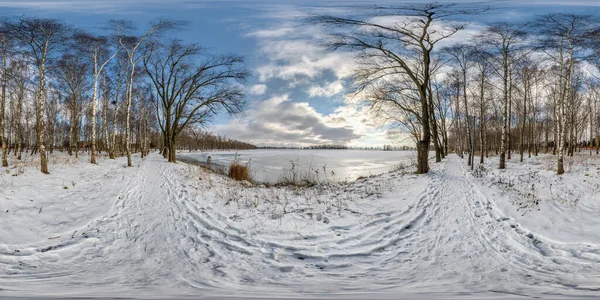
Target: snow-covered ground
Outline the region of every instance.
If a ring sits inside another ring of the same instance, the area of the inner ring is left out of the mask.
[[[142,160],[136,155],[133,168],[125,168],[125,159],[110,160],[102,156],[97,165],[90,165],[84,155],[79,161],[60,155],[54,156],[49,175],[40,174],[32,162],[0,172],[0,297],[28,296],[39,297],[91,296],[128,297],[207,297],[222,296],[263,298],[267,297],[360,299],[435,298],[520,298],[527,295],[548,298],[600,297],[600,196],[600,157],[579,154],[568,163],[568,173],[560,177],[553,175],[554,160],[550,155],[532,158],[523,164],[510,160],[507,170],[496,170],[497,161],[493,158],[476,172],[468,171],[463,161],[453,154],[442,163],[432,164],[432,171],[426,175],[416,175],[407,169],[346,183],[330,183],[308,188],[246,186],[192,165],[167,163],[155,152]]]

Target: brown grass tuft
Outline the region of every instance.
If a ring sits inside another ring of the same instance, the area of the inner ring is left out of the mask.
[[[235,161],[233,162],[232,162],[229,168],[228,176],[234,180],[243,181],[243,180],[250,181],[250,176],[249,169],[247,165],[243,165],[236,161]]]

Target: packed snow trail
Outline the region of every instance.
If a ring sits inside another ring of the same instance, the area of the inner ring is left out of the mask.
[[[488,189],[481,186],[463,166],[464,162],[452,155],[426,175],[391,173],[350,184],[342,189],[350,195],[386,179],[393,183],[377,197],[356,199],[374,210],[330,214],[326,222],[309,220],[302,212],[283,216],[258,214],[250,205],[246,210],[226,203],[224,198],[241,196],[231,191],[250,192],[218,176],[202,173],[190,173],[189,166],[169,164],[153,153],[133,168],[117,170],[125,173],[109,213],[93,220],[83,227],[65,230],[60,238],[21,245],[0,245],[0,295],[76,295],[139,296],[228,295],[279,296],[300,293],[304,296],[349,298],[374,293],[382,297],[410,293],[411,297],[431,298],[437,295],[522,296],[600,296],[600,245],[552,241],[521,226],[497,208]],[[214,187],[220,184],[225,185],[227,192]],[[279,196],[286,197],[285,190]]]

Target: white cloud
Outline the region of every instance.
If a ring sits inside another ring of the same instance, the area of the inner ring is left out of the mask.
[[[293,33],[293,28],[289,27],[280,27],[282,28],[268,29],[264,29],[255,31],[248,34],[246,35],[251,37],[266,38],[276,38],[285,36],[291,33]]]
[[[308,91],[309,96],[312,97],[331,97],[339,94],[344,90],[344,86],[342,85],[341,81],[334,81],[323,86],[315,85],[312,86]]]
[[[250,95],[262,95],[266,93],[267,87],[265,84],[258,84],[256,85],[251,86],[248,91]]]
[[[257,69],[261,83],[274,78],[290,81],[298,80],[298,77],[314,78],[328,71],[332,72],[338,79],[345,78],[351,75],[353,67],[353,57],[350,53],[339,51],[333,52],[328,50],[322,45],[322,41],[326,35],[317,27],[313,26],[297,27],[282,27],[254,32],[252,35],[259,39],[259,51],[263,57],[268,58],[268,61]]]

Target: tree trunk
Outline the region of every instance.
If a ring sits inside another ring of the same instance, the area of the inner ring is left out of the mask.
[[[456,105],[456,110],[454,114],[455,116],[455,121],[457,125],[457,135],[458,139],[457,141],[458,145],[457,149],[459,157],[463,159],[462,138],[461,128],[460,115],[460,101],[459,90],[460,90],[459,86],[457,86],[457,90]]]
[[[512,102],[512,68],[509,67],[508,72],[508,81],[509,79],[508,88],[509,89],[508,96],[508,102],[507,123],[507,141],[506,145],[507,147],[506,152],[507,150],[507,156],[506,158],[510,160],[511,158],[511,130]]]
[[[126,113],[126,122],[125,143],[125,147],[127,158],[127,166],[132,167],[131,153],[130,146],[130,113],[132,101],[133,83],[135,68],[135,64],[131,61],[131,71],[129,81],[129,85],[127,94]]]
[[[103,102],[102,123],[102,133],[104,137],[104,141],[103,142],[104,146],[102,147],[104,151],[110,152],[109,149],[109,140],[108,119],[108,96],[106,80],[106,75],[107,74],[103,73]]]
[[[475,129],[476,123],[475,116],[472,116],[472,127],[471,144],[471,159],[472,161],[471,166],[471,170],[475,169],[474,168],[474,159],[475,141]]]
[[[526,78],[524,85],[524,91],[523,96],[524,94],[523,107],[523,114],[521,130],[520,137],[520,162],[523,162],[524,150],[524,138],[526,125],[527,113],[527,102],[528,85],[527,80]],[[526,76],[528,75],[523,75]]]
[[[22,150],[21,148],[22,146],[22,127],[21,123],[22,115],[22,104],[24,93],[24,83],[20,83],[19,86],[19,94],[17,102],[16,130],[17,130],[16,138],[17,142],[17,160],[21,160],[22,158],[21,154]]]
[[[75,134],[74,130],[76,121],[76,109],[77,111],[76,104],[76,97],[73,93],[72,97],[71,108],[71,117],[69,129],[69,148],[68,152],[71,157],[73,150],[74,146]]]
[[[80,118],[80,114],[78,109],[77,112],[75,115],[75,123],[74,127],[75,133],[74,135],[75,139],[75,157],[78,158],[80,142],[80,123],[81,125]],[[79,107],[79,106],[76,102],[76,106]]]
[[[506,145],[508,141],[507,137],[508,115],[508,105],[509,99],[508,92],[509,94],[508,81],[508,55],[505,51],[504,55],[503,68],[503,85],[504,89],[502,112],[502,128],[500,150],[500,154],[499,169],[506,169]]]
[[[2,75],[0,107],[0,129],[1,133],[0,137],[0,141],[2,144],[2,167],[8,167],[7,154],[7,149],[6,145],[7,141],[5,134],[5,106],[6,96],[7,74],[6,70],[7,50],[7,42],[5,38],[1,41],[2,43]]]
[[[466,66],[463,69],[463,96],[465,111],[466,124],[467,134],[467,146],[469,150],[468,157],[468,161],[467,165],[470,166],[473,164],[473,157],[474,157],[472,141],[471,134],[472,128],[469,113],[469,109],[467,97],[467,76],[466,71],[467,73]]]
[[[434,143],[436,162],[441,162],[442,157],[440,143],[439,143],[436,119],[435,117],[434,108],[431,89],[429,89],[430,93],[429,94],[429,99],[428,104],[430,116],[430,120],[432,132],[434,139]]]
[[[172,140],[170,142],[169,158],[169,162],[175,163],[177,162],[176,155],[176,136],[173,136]]]
[[[112,142],[110,145],[109,154],[109,158],[111,159],[115,159],[116,143],[118,116],[118,100],[120,88],[121,76],[121,75],[120,71],[118,76],[117,83],[117,89],[115,93],[115,102],[113,114],[113,129]]]
[[[427,93],[427,86],[423,84],[420,88],[421,98],[422,129],[422,134],[421,139],[417,143],[417,174],[423,174],[428,173],[429,169],[428,157],[429,151],[430,140],[429,115],[429,111]],[[428,81],[427,79],[424,81]]]
[[[49,174],[48,167],[47,157],[45,147],[45,123],[44,119],[45,97],[45,71],[46,53],[43,53],[41,63],[39,67],[39,80],[38,103],[37,119],[38,127],[38,148],[40,155],[40,168],[41,172],[45,174]]]
[[[485,81],[484,72],[481,73],[480,92],[480,120],[479,124],[480,152],[480,164],[484,164],[484,127],[485,101],[485,93],[484,89]]]

